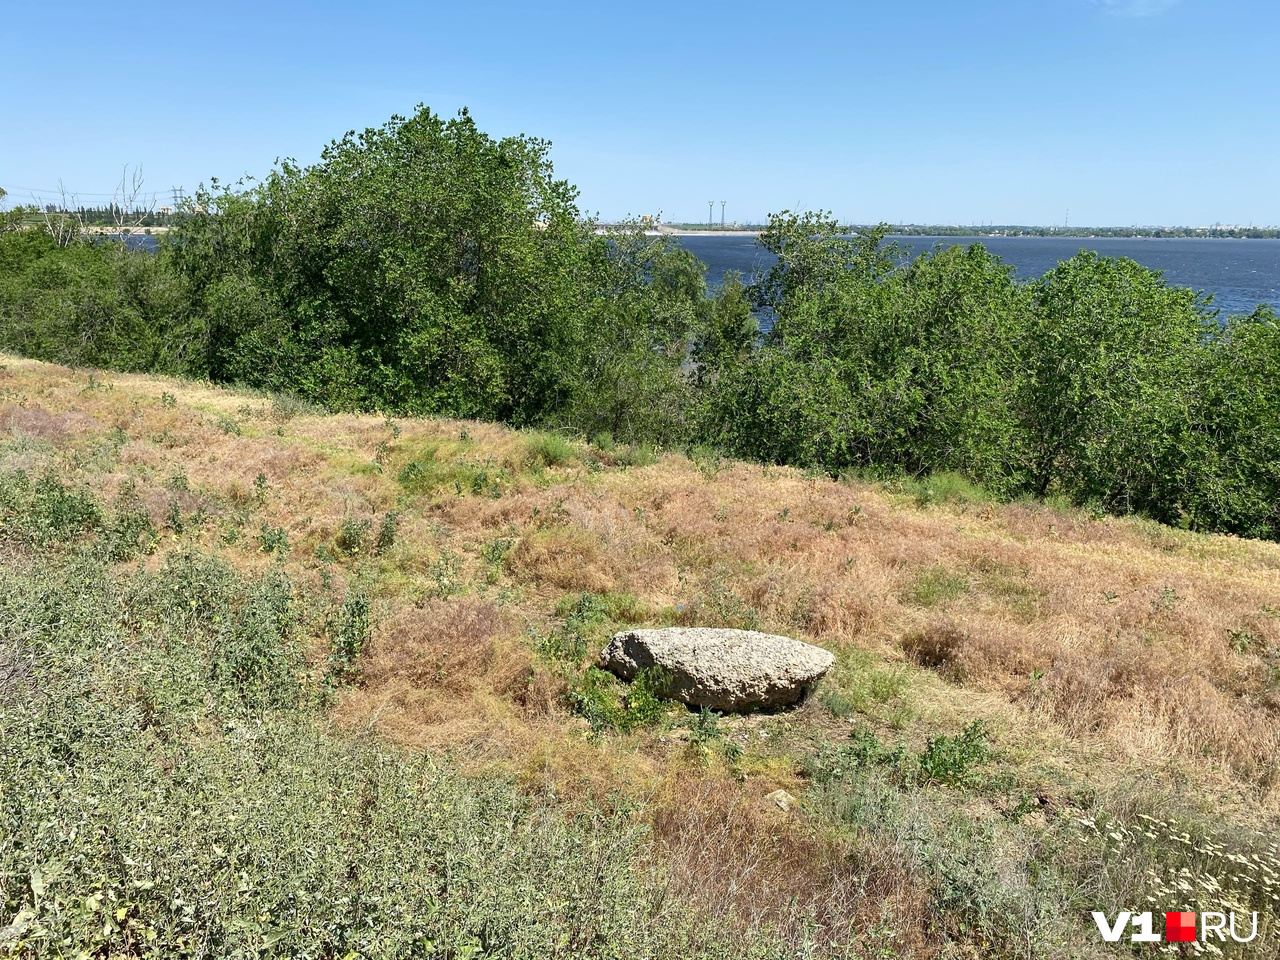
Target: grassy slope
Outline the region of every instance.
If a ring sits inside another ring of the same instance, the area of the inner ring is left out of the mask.
[[[339,724],[415,750],[450,751],[465,770],[513,775],[523,792],[573,808],[588,797],[637,806],[671,872],[672,893],[701,907],[735,910],[743,929],[769,922],[793,941],[843,942],[866,955],[1017,955],[1025,930],[1040,930],[1037,956],[1101,951],[1088,909],[1216,909],[1223,896],[1165,892],[1183,875],[1226,883],[1243,906],[1271,905],[1273,858],[1239,881],[1200,837],[1229,838],[1239,851],[1265,857],[1280,800],[1280,545],[1185,533],[1138,520],[1099,519],[1038,504],[991,504],[956,482],[898,488],[806,476],[798,471],[664,454],[654,462],[473,422],[316,415],[285,401],[177,381],[84,372],[0,357],[0,440],[11,439],[6,469],[54,465],[67,481],[88,485],[106,502],[130,479],[159,529],[177,512],[183,532],[166,531],[146,566],[175,546],[199,546],[250,572],[282,564],[306,588],[338,598],[355,585],[371,595],[375,631],[359,662],[361,681],[342,690],[330,713]],[[811,701],[789,714],[716,719],[674,710],[634,732],[593,731],[566,703],[618,705],[616,690],[591,688],[585,665],[614,628],[637,622],[750,626],[800,637],[836,651],[840,664]],[[978,719],[990,735],[969,753],[950,739]],[[763,798],[781,786],[802,800],[787,814]],[[372,547],[389,513],[395,515],[395,543],[381,552]],[[310,656],[318,671],[328,652],[318,641]],[[1270,927],[1252,948],[1275,950]]]

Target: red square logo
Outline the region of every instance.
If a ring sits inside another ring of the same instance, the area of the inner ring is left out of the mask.
[[[1166,918],[1165,937],[1166,941],[1179,942],[1194,942],[1196,938],[1196,912],[1166,912]]]

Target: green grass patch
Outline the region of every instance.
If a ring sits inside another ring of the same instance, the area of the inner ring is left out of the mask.
[[[910,683],[910,673],[904,666],[880,664],[870,655],[859,651],[839,654],[836,666],[825,677],[818,692],[818,700],[836,717],[843,718],[858,714],[873,714],[881,706],[900,696]]]
[[[499,497],[510,486],[512,478],[509,472],[492,459],[481,462],[449,458],[438,448],[428,447],[406,463],[397,473],[397,481],[404,490],[412,494],[426,495],[442,492],[459,496],[480,495]]]
[[[965,574],[941,565],[937,565],[925,569],[917,573],[901,594],[902,599],[918,606],[931,607],[954,600],[970,592],[971,586],[969,577]]]
[[[565,437],[555,433],[536,431],[529,431],[524,434],[527,450],[525,461],[526,465],[535,471],[551,467],[565,466],[575,461],[578,457],[578,448]]]

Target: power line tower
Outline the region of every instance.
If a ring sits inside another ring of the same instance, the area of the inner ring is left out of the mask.
[[[725,226],[725,208],[727,201],[723,200],[720,201],[722,209],[721,214],[721,218],[720,225],[723,230]]]

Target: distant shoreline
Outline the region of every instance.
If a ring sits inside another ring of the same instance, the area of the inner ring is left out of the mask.
[[[659,226],[656,232],[668,236],[721,236],[760,237],[763,231],[753,230],[737,230],[727,229],[723,230],[713,229],[707,230],[685,229],[678,229]]]

